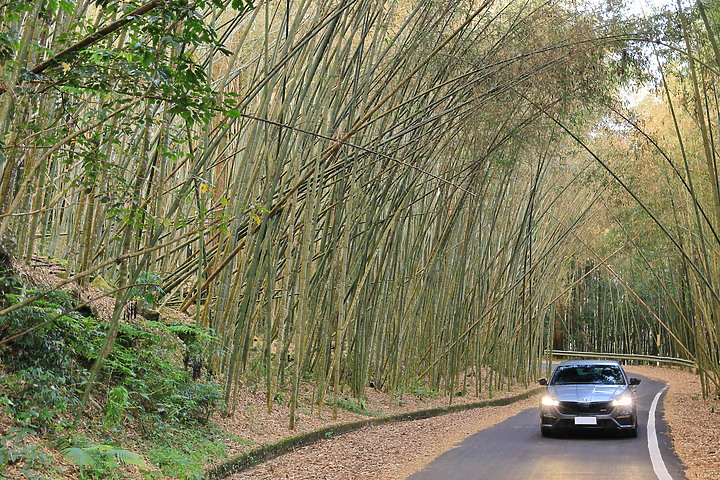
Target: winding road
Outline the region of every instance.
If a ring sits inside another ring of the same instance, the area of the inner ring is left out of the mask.
[[[637,389],[638,413],[638,438],[623,438],[611,433],[587,431],[570,433],[554,438],[543,438],[540,433],[538,412],[536,408],[527,409],[501,423],[472,435],[452,449],[438,457],[423,470],[411,476],[406,480],[517,480],[522,479],[545,480],[685,480],[681,462],[673,452],[665,423],[662,419],[662,395],[665,383],[641,377],[642,382]]]

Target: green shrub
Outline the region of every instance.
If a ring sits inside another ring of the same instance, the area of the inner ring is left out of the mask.
[[[10,393],[8,396],[10,411],[18,423],[41,433],[52,430],[59,424],[58,415],[66,412],[77,403],[77,399],[66,387],[66,378],[38,367],[31,367],[7,377],[4,382]]]
[[[151,322],[152,330],[143,330],[135,326],[127,325],[121,327],[115,347],[107,362],[107,367],[131,393],[131,397],[144,413],[149,414],[160,415],[164,421],[178,421],[186,423],[206,423],[221,399],[220,386],[213,382],[201,382],[192,380],[189,372],[162,355],[157,355],[156,346],[164,340],[158,330],[162,324]]]
[[[431,389],[423,385],[417,384],[412,387],[406,390],[409,393],[413,395],[422,400],[428,399],[435,398],[439,397],[441,395],[436,391]]]
[[[0,336],[6,337],[22,334],[11,341],[9,348],[1,352],[3,363],[10,370],[20,370],[31,367],[38,367],[68,377],[82,374],[90,360],[95,357],[104,333],[98,322],[73,311],[73,301],[64,291],[50,293],[46,298],[34,302],[30,305],[10,313],[0,318]],[[5,294],[5,299],[11,304],[19,303],[26,296],[35,295],[36,291],[28,290],[23,295]]]
[[[6,393],[8,401],[8,412],[18,423],[41,433],[54,430],[62,423],[62,417],[78,404],[77,387],[87,380],[86,366],[94,356],[102,337],[102,333],[95,320],[72,311],[73,301],[64,291],[53,292],[43,299],[0,318],[0,336],[11,336],[21,334],[12,340],[0,353],[0,360],[5,369],[5,374],[0,380],[0,386]],[[3,300],[9,304],[16,304],[26,297],[37,293],[32,290],[16,289],[21,293],[6,293]]]
[[[378,412],[374,412],[368,409],[367,403],[364,399],[344,398],[340,398],[338,401],[338,406],[344,410],[363,415],[368,416],[376,416]]]
[[[216,427],[208,426],[201,426],[194,429],[174,430],[172,434],[165,433],[162,437],[156,436],[148,456],[149,460],[161,469],[164,475],[184,479],[204,479],[204,466],[208,463],[227,456],[223,441],[219,437],[220,432]]]
[[[157,273],[142,271],[137,280],[136,285],[131,290],[131,296],[136,299],[140,300],[149,306],[154,306],[158,304],[158,301],[166,294],[160,286],[163,282],[162,277]]]
[[[108,392],[108,399],[106,403],[105,410],[104,425],[109,428],[113,428],[117,426],[121,423],[125,412],[130,406],[130,393],[124,386],[116,386]]]
[[[174,396],[172,405],[174,409],[174,414],[177,418],[186,423],[197,423],[204,424],[208,422],[211,415],[218,405],[222,397],[221,386],[214,382],[189,382]]]
[[[121,323],[115,346],[104,365],[102,383],[108,386],[102,423],[108,430],[99,432],[108,438],[102,442],[112,443],[111,435],[131,415],[141,428],[145,425],[146,439],[152,437],[156,447],[153,454],[167,472],[174,472],[181,478],[201,478],[207,458],[224,456],[223,441],[197,438],[201,432],[212,437],[208,420],[222,398],[220,385],[210,381],[196,381],[183,363],[189,354],[193,354],[193,369],[203,362],[203,352],[217,345],[215,337],[196,327],[184,325],[166,326],[158,322]],[[25,332],[0,349],[0,403],[16,423],[0,441],[0,478],[6,463],[22,464],[28,478],[39,478],[36,470],[51,459],[41,449],[27,445],[27,436],[32,434],[49,435],[57,439],[67,437],[70,415],[79,404],[79,395],[106,334],[106,323],[73,311],[73,299],[64,292],[55,292],[0,319],[0,339]],[[97,445],[76,439],[55,445],[67,459],[79,466],[82,479],[121,478],[123,465],[143,466],[137,454],[109,445]],[[0,304],[16,304],[38,291],[22,289],[22,284],[0,276]],[[147,292],[160,293],[148,287]]]
[[[122,467],[130,465],[139,467],[142,470],[149,468],[142,456],[137,453],[109,445],[102,445],[92,445],[81,447],[76,446],[67,448],[62,451],[64,458],[71,463],[79,467],[82,478],[95,479],[105,479],[110,478],[121,471]]]
[[[43,478],[34,471],[44,469],[51,463],[52,457],[45,453],[39,446],[26,443],[26,438],[35,433],[32,429],[23,427],[10,427],[5,435],[0,436],[0,477],[4,478],[4,473],[8,465],[18,465],[21,472],[26,478]]]

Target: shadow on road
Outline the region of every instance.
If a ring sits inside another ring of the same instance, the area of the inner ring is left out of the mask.
[[[587,430],[574,429],[554,432],[553,436],[547,438],[548,441],[567,440],[580,440],[585,441],[589,440],[610,441],[626,440],[627,441],[642,441],[642,439],[645,435],[644,429],[638,426],[638,438],[630,438],[625,436],[623,432],[603,429],[585,429]],[[537,436],[540,436],[539,431]]]

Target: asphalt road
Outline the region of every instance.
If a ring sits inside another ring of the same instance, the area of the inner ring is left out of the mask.
[[[538,410],[534,408],[528,409],[505,421],[468,437],[454,448],[438,457],[422,471],[411,476],[406,480],[517,480],[521,479],[544,480],[670,480],[685,479],[682,465],[672,450],[666,424],[662,419],[662,399],[657,406],[655,429],[661,456],[669,475],[655,473],[648,447],[648,416],[654,397],[666,385],[640,376],[642,382],[637,388],[638,410],[638,438],[624,438],[616,435],[589,431],[569,434],[553,438],[543,438],[540,433]]]

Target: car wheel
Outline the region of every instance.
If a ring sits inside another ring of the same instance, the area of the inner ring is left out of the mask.
[[[548,427],[541,427],[541,435],[544,437],[549,438],[553,437],[554,433],[552,429]]]

